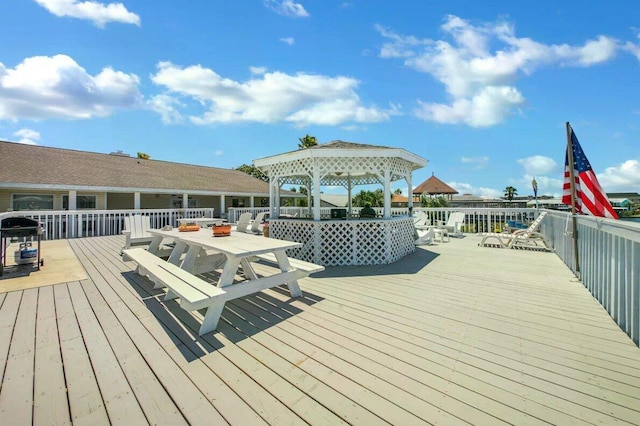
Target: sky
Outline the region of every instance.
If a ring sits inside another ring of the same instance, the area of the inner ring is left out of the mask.
[[[125,0],[121,2],[62,0],[3,0],[0,5],[0,140],[104,153],[121,150],[132,155],[143,151],[153,159],[232,169],[256,159],[298,149],[298,139],[309,133],[322,143],[338,140],[402,148],[429,161],[412,175],[415,187],[433,174],[463,194],[491,197],[502,196],[506,186],[516,187],[518,195],[532,195],[532,178],[538,182],[538,194],[561,196],[566,142],[565,122],[570,122],[605,192],[640,192],[640,9],[636,0],[526,1],[310,0]],[[407,195],[405,181],[393,184]],[[345,192],[331,187],[325,192]]]

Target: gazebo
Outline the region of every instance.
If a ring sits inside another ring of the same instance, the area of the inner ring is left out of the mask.
[[[347,142],[337,140],[328,143],[255,160],[254,165],[269,176],[271,216],[270,223],[270,234],[276,238],[292,239],[306,244],[291,256],[323,265],[342,265],[392,263],[415,249],[413,242],[414,235],[412,219],[406,216],[393,218],[391,214],[391,182],[405,179],[410,193],[412,188],[412,172],[426,165],[426,160],[403,149]],[[375,184],[384,186],[384,205],[382,217],[374,219],[356,219],[351,216],[351,193],[354,187]],[[309,198],[313,200],[308,217],[293,219],[280,218],[280,190],[287,183],[306,187]],[[323,217],[320,208],[320,191],[322,186],[341,186],[347,189],[349,202],[347,217]],[[411,198],[409,208],[413,207]]]

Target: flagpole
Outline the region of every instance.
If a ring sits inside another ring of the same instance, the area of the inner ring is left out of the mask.
[[[569,167],[570,181],[571,203],[572,224],[573,242],[574,247],[575,267],[579,279],[580,269],[578,254],[578,236],[577,229],[576,206],[575,174],[573,154],[573,147],[571,135],[571,127],[569,122],[566,122],[567,146],[568,163]]]

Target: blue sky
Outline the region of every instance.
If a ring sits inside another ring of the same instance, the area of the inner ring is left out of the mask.
[[[401,147],[430,161],[413,175],[415,186],[433,174],[463,193],[498,197],[508,185],[516,187],[520,195],[532,194],[531,179],[535,176],[541,194],[561,194],[566,141],[565,122],[569,120],[604,189],[609,192],[640,191],[640,9],[636,0],[604,1],[595,0],[518,2],[462,0],[454,2],[366,0],[191,0],[184,2],[161,0],[125,0],[119,3],[67,0],[8,0],[0,3],[0,140],[106,153],[116,151],[148,153],[154,159],[229,168],[263,157],[297,149],[298,138],[310,133],[321,143],[337,140]]]

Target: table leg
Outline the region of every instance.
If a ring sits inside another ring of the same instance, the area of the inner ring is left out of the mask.
[[[186,248],[186,243],[182,241],[177,241],[168,259],[168,262],[173,264],[175,265],[179,265],[180,259]]]
[[[274,253],[281,271],[285,272],[289,271],[293,269],[290,264],[288,257],[285,251],[277,251]],[[288,288],[292,297],[301,297],[302,293],[297,280],[293,280],[287,283]]]
[[[234,278],[236,274],[240,261],[238,258],[228,258],[224,266],[218,282],[217,287],[221,288],[229,286],[233,284]]]
[[[188,249],[187,253],[181,265],[181,268],[187,271],[192,272],[197,258],[201,250],[204,250],[200,246],[194,245],[190,245]]]
[[[157,254],[159,250],[160,245],[163,240],[163,236],[154,236],[147,250],[153,254]]]

